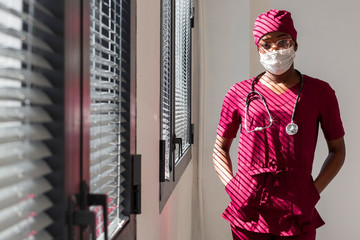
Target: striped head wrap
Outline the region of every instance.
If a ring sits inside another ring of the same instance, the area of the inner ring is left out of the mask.
[[[277,31],[286,33],[290,35],[296,43],[297,33],[294,27],[293,21],[291,17],[291,13],[284,10],[280,10],[272,9],[267,12],[259,15],[255,21],[255,26],[253,32],[255,44],[257,45],[259,41],[264,35],[268,33]]]

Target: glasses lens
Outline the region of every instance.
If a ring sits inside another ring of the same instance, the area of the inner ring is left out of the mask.
[[[290,46],[290,39],[281,39],[283,40],[279,40],[276,44],[277,48],[280,49],[288,49]]]
[[[265,50],[270,50],[272,46],[272,44],[268,43],[263,43],[262,45],[261,43],[261,48],[263,48]]]
[[[291,39],[282,39],[278,41],[277,40],[276,44],[272,43],[268,42],[262,43],[258,45],[260,51],[265,52],[269,51],[276,45],[276,48],[280,50],[282,49],[286,49],[290,48],[291,43]]]

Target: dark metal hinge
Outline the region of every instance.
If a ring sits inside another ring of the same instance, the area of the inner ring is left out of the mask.
[[[165,174],[166,168],[165,170],[166,162],[166,140],[160,140],[159,147],[159,154],[160,158],[159,165],[159,180],[160,182],[164,182],[166,181]]]
[[[194,124],[191,124],[190,127],[190,144],[194,144]]]
[[[132,194],[132,200],[131,213],[136,214],[140,214],[141,212],[141,155],[132,155],[132,163],[133,175]]]
[[[193,6],[190,11],[191,11],[190,16],[190,22],[191,28],[194,28],[194,21],[195,9]]]

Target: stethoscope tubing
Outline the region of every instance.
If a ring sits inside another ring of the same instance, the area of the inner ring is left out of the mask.
[[[265,99],[262,94],[254,89],[255,82],[259,80],[261,76],[265,74],[265,72],[262,72],[256,77],[252,80],[251,84],[250,91],[246,97],[245,102],[245,118],[244,122],[245,126],[245,130],[249,133],[251,133],[257,131],[261,131],[263,130],[271,127],[273,122],[273,119]],[[267,113],[269,117],[269,122],[268,126],[262,127],[256,127],[252,130],[248,130],[247,127],[247,113],[250,103],[251,97],[253,97],[254,96],[259,96],[262,101],[267,111]],[[294,106],[293,110],[290,124],[293,124],[296,110],[300,96],[303,86],[303,76],[299,71],[295,69],[295,71],[299,74],[301,79],[301,83],[297,97]]]

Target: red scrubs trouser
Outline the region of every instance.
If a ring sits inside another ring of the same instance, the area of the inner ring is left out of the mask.
[[[269,234],[259,233],[247,231],[243,229],[231,226],[232,233],[233,237],[233,240],[315,240],[316,234],[316,229],[311,232],[305,233],[301,235],[291,236],[283,237],[285,236],[278,236]]]

